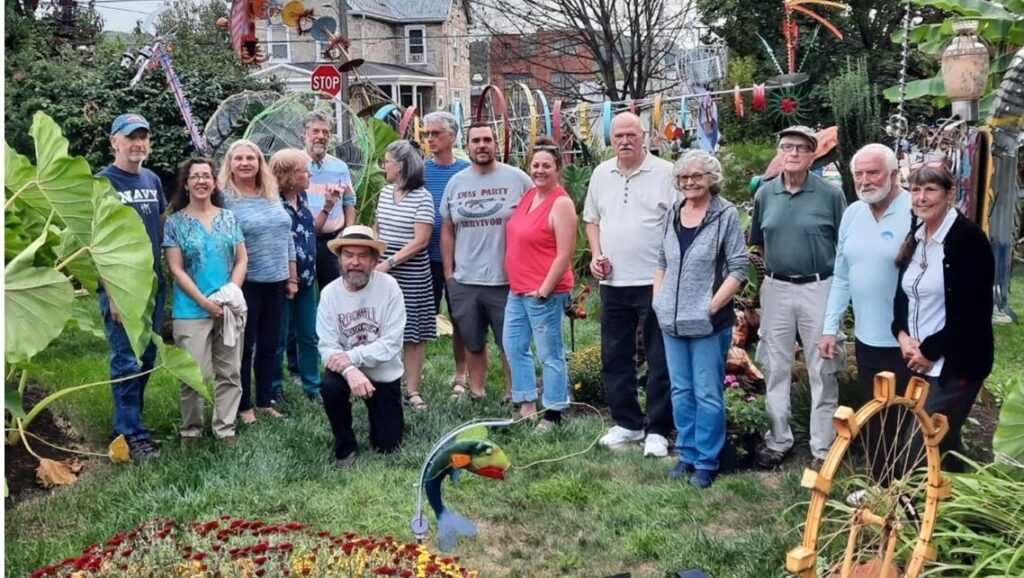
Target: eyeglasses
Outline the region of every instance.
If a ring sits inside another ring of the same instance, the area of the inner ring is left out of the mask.
[[[448,131],[438,130],[431,131],[425,131],[423,134],[428,138],[436,138],[448,133]]]
[[[795,151],[802,154],[811,153],[814,149],[810,145],[804,144],[787,143],[783,143],[778,146],[778,149],[784,152],[789,153]]]
[[[398,164],[394,161],[390,159],[383,159],[379,162],[379,166],[382,170],[386,168],[387,164],[391,163]]]
[[[213,174],[195,174],[189,176],[187,180],[191,182],[197,182],[206,180],[210,181],[214,180]]]
[[[681,174],[676,176],[677,180],[682,182],[695,181],[700,181],[706,176],[713,173],[707,172],[699,172],[701,173],[685,174]]]

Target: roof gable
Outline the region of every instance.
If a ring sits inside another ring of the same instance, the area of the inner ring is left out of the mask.
[[[453,3],[458,0],[347,0],[350,14],[394,22],[446,22],[450,17]]]

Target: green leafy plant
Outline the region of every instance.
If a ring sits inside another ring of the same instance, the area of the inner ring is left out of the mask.
[[[867,66],[867,59],[862,57],[854,61],[847,60],[846,70],[828,83],[827,93],[838,131],[838,162],[844,190],[847,200],[857,199],[849,166],[855,152],[868,143],[879,142],[882,132],[879,106],[874,85],[870,81]]]
[[[84,158],[68,156],[68,143],[57,124],[42,112],[35,113],[30,131],[34,144],[36,165],[5,143],[5,237],[8,247],[5,253],[5,376],[5,405],[9,412],[7,443],[23,442],[31,453],[23,432],[40,412],[57,399],[74,392],[110,383],[103,381],[63,389],[48,395],[26,413],[21,399],[31,373],[42,371],[31,361],[70,325],[86,326],[85,302],[101,277],[108,295],[118,304],[126,332],[137,355],[141,355],[152,338],[157,343],[160,362],[152,371],[163,369],[209,398],[198,367],[187,352],[164,344],[150,326],[155,279],[151,244],[141,221],[130,207],[123,206],[107,178],[94,177]],[[10,381],[18,375],[17,387]]]
[[[384,171],[379,166],[384,157],[387,146],[400,138],[399,134],[387,124],[379,119],[371,118],[368,122],[372,137],[373,149],[366,162],[366,166],[355,188],[359,206],[357,217],[359,223],[368,225],[374,223],[379,193],[387,183]]]
[[[1024,463],[1024,386],[1018,378],[1016,387],[1011,387],[1003,401],[993,441],[993,448],[1000,460],[1020,464]]]
[[[723,167],[724,180],[721,196],[737,204],[742,204],[753,201],[753,193],[749,189],[749,184],[752,177],[763,173],[776,154],[776,144],[772,141],[766,139],[762,140],[739,141],[723,146],[719,158]]]
[[[727,375],[724,386],[724,395],[726,408],[727,428],[727,434],[736,450],[737,456],[743,458],[746,454],[745,446],[742,442],[743,437],[749,435],[760,435],[770,428],[770,421],[765,406],[765,396],[751,392],[744,388],[735,376]]]
[[[562,174],[562,181],[567,193],[573,198],[578,217],[578,225],[576,244],[571,263],[574,274],[578,281],[583,280],[590,274],[590,268],[591,252],[587,240],[585,226],[582,215],[590,180],[595,165],[583,163],[578,164],[574,163],[564,167]]]
[[[461,567],[457,559],[433,554],[420,544],[402,542],[388,535],[382,538],[362,537],[350,532],[337,535],[295,522],[275,524],[224,516],[217,519],[197,522],[181,527],[172,520],[151,520],[132,530],[118,533],[103,544],[93,544],[79,556],[37,569],[30,576],[34,578],[71,575],[81,578],[145,576],[149,577],[204,578],[217,576],[274,578],[288,576],[304,576],[324,578],[352,578],[368,576],[390,576],[448,578],[476,577],[477,573]]]
[[[1024,506],[1020,499],[1024,467],[1019,464],[1007,466],[996,464],[984,466],[968,462],[976,468],[974,472],[951,475],[953,492],[950,498],[940,502],[935,531],[931,541],[938,552],[937,562],[926,571],[925,576],[994,578],[1024,575]]]

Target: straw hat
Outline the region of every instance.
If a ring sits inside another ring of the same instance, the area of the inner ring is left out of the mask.
[[[385,252],[387,245],[383,242],[379,241],[372,228],[367,226],[359,225],[353,225],[344,229],[338,237],[332,240],[328,241],[327,246],[332,253],[339,254],[342,247],[349,246],[361,246],[368,247],[375,250],[379,255]]]

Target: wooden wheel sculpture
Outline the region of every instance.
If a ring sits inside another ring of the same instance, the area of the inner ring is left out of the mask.
[[[532,157],[533,147],[540,130],[541,121],[537,101],[533,92],[527,84],[520,82],[511,86],[506,96],[508,100],[508,112],[511,129],[510,143],[512,163],[523,165]]]
[[[894,375],[888,371],[874,376],[874,398],[857,411],[845,406],[839,408],[834,417],[837,436],[819,472],[805,468],[800,485],[812,492],[802,543],[788,552],[786,568],[801,578],[917,578],[927,561],[935,559],[931,542],[939,501],[950,495],[950,481],[941,475],[939,444],[948,430],[947,418],[940,414],[928,415],[924,409],[929,383],[917,377],[911,379],[903,396],[897,396]]]
[[[495,85],[486,85],[481,92],[475,114],[475,122],[485,122],[494,125],[498,144],[498,152],[502,155],[501,160],[506,163],[510,162],[511,127],[509,119],[507,102],[504,94],[500,88]]]

